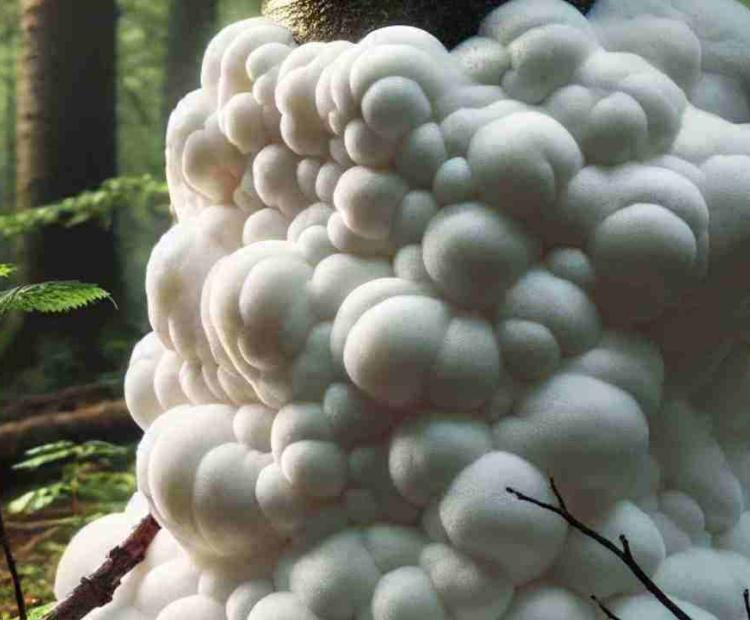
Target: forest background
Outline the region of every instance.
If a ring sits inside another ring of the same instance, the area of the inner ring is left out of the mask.
[[[0,289],[49,280],[77,280],[96,283],[110,291],[116,304],[103,303],[66,315],[0,313],[0,497],[23,579],[28,605],[50,602],[55,563],[71,535],[84,523],[105,512],[120,509],[134,488],[132,465],[137,429],[129,420],[122,399],[122,382],[132,347],[149,329],[144,286],[146,265],[151,248],[172,223],[164,179],[164,139],[169,113],[182,96],[199,85],[201,55],[211,36],[228,23],[259,14],[261,0],[0,0],[0,264],[13,263],[17,268],[10,278],[0,279]],[[12,618],[15,612],[10,577],[0,561],[0,620]]]

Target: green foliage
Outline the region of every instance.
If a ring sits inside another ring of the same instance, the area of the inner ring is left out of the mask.
[[[44,605],[38,606],[28,610],[28,620],[42,620],[44,616],[53,610],[56,604],[54,602]]]
[[[217,29],[233,22],[252,17],[261,13],[262,0],[220,0],[218,7],[219,11],[219,24]]]
[[[72,460],[82,462],[92,460],[105,460],[120,459],[129,455],[131,451],[129,448],[102,441],[94,440],[81,444],[76,444],[70,441],[62,440],[27,450],[24,454],[26,458],[13,466],[13,470],[35,471],[46,465]]]
[[[134,448],[121,446],[102,441],[91,441],[79,444],[68,441],[59,441],[28,450],[24,459],[12,468],[18,471],[34,472],[56,468],[60,474],[46,483],[35,487],[12,500],[7,506],[8,514],[15,515],[37,513],[62,502],[71,502],[74,514],[66,520],[60,520],[59,524],[80,519],[77,508],[82,501],[88,506],[85,522],[105,513],[119,510],[135,490],[135,477],[130,468],[134,455]]]
[[[5,263],[0,263],[0,278],[5,278],[9,277],[16,271],[16,267],[14,265]]]
[[[115,209],[128,205],[161,202],[168,202],[167,188],[165,183],[149,175],[143,175],[135,177],[119,177],[106,180],[99,189],[87,191],[54,204],[23,210],[19,212],[0,215],[0,234],[8,238],[24,234],[45,226],[57,224],[69,227],[98,218],[108,224]]]
[[[52,588],[56,566],[70,538],[85,524],[105,514],[122,511],[135,489],[134,463],[135,446],[121,446],[99,441],[78,444],[67,441],[60,441],[34,448],[26,452],[23,460],[15,466],[20,478],[28,478],[34,486],[9,503],[12,509],[5,504],[10,523],[24,523],[27,527],[11,530],[13,541],[27,602],[33,606],[54,599]],[[0,620],[11,620],[16,613],[10,581],[0,571]],[[29,618],[40,618],[51,609],[51,604],[33,608]]]
[[[27,610],[28,620],[42,620],[54,607],[56,603],[39,604],[43,601],[48,601],[54,598],[51,589],[51,577],[54,577],[54,570],[65,546],[57,541],[46,540],[40,544],[33,556],[36,562],[43,561],[39,563],[24,564],[18,567],[19,573],[23,581],[25,598],[30,606]],[[0,620],[19,620],[17,615],[12,591],[0,585]],[[48,557],[50,562],[44,562]]]
[[[10,311],[53,313],[65,312],[81,308],[100,300],[109,299],[114,303],[108,292],[93,284],[89,284],[76,281],[52,281],[42,283],[20,286],[0,292],[0,316]]]

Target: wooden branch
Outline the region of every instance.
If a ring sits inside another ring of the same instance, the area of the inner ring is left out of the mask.
[[[66,439],[77,442],[95,439],[135,439],[143,433],[132,420],[123,400],[102,402],[76,410],[59,413],[42,414],[18,421],[0,425],[0,463],[10,464],[17,461],[27,449],[50,442]]]
[[[20,579],[17,570],[15,561],[9,539],[6,532],[2,513],[2,509],[0,506],[0,545],[2,546],[6,562],[13,584],[14,592],[20,620],[27,620],[27,614],[25,602]]]
[[[32,538],[22,546],[18,548],[18,553],[19,557],[25,557],[32,552],[43,542],[55,536],[60,531],[60,526],[56,526],[45,530],[31,537]]]
[[[749,620],[750,620],[750,591],[747,587],[743,592],[743,596],[745,608],[746,613]]]
[[[81,582],[66,599],[59,604],[50,612],[42,620],[80,620],[93,610],[110,602],[123,577],[127,574],[144,559],[148,548],[160,529],[158,522],[150,515],[145,517],[123,543],[110,551],[106,560],[92,575],[82,578]]]
[[[506,487],[506,491],[518,499],[557,514],[567,521],[569,525],[600,544],[618,557],[654,597],[677,618],[681,620],[691,620],[689,616],[672,601],[650,578],[638,564],[631,552],[628,540],[623,534],[619,538],[624,549],[619,549],[616,545],[581,522],[569,512],[553,478],[550,478],[550,486],[558,502],[558,507],[528,496],[510,487]]]
[[[66,387],[56,392],[11,398],[0,397],[0,409],[2,413],[0,417],[0,422],[4,423],[26,419],[35,415],[56,413],[75,410],[104,401],[118,400],[122,395],[122,390],[118,383],[108,383],[100,382]]]
[[[5,529],[8,531],[34,532],[34,531],[55,528],[71,523],[74,519],[66,515],[66,517],[43,519],[35,521],[21,521],[5,520]],[[70,511],[66,508],[66,514]],[[54,509],[50,509],[51,513]]]

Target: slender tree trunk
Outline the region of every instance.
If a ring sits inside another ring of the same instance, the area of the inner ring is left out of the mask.
[[[165,112],[164,117],[166,121],[170,112],[184,95],[200,86],[199,79],[202,54],[215,29],[217,17],[217,0],[171,0],[169,18],[164,99]]]
[[[16,204],[18,209],[29,209],[67,197],[98,185],[116,173],[115,63],[116,0],[21,0],[21,36],[17,83],[16,150]],[[98,283],[116,294],[118,279],[113,231],[95,221],[72,228],[48,227],[25,239],[24,264],[27,279],[34,281],[53,279],[76,279]],[[103,305],[88,312],[84,320],[77,316],[56,318],[30,316],[21,334],[21,345],[13,347],[11,362],[14,366],[36,364],[34,355],[40,342],[47,343],[63,335],[64,348],[72,348],[81,367],[100,371],[101,357],[97,346],[105,323],[113,317],[113,310]]]
[[[14,76],[7,76],[5,85],[6,93],[6,98],[5,107],[6,111],[5,126],[5,147],[6,151],[5,172],[3,183],[5,189],[3,197],[3,204],[8,208],[12,208],[15,201],[15,124],[16,104]]]

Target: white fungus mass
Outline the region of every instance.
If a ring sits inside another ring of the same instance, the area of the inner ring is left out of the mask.
[[[734,0],[597,0],[587,19],[563,0],[512,0],[488,14],[477,34],[449,51],[429,33],[402,25],[375,30],[361,41],[296,44],[289,30],[261,17],[242,21],[221,30],[205,52],[200,89],[186,96],[171,115],[167,135],[167,175],[176,222],[154,247],[145,280],[152,331],[134,348],[125,382],[126,405],[145,434],[137,454],[138,491],[125,512],[96,520],[74,537],[59,566],[55,594],[64,598],[148,510],[164,526],[141,564],[124,579],[111,604],[86,616],[96,620],[594,620],[593,593],[622,620],[660,620],[670,616],[616,558],[551,513],[509,495],[506,486],[553,503],[548,478],[554,477],[571,511],[613,540],[624,532],[642,569],[696,620],[741,620],[743,588],[750,584],[750,308],[746,270],[750,250],[750,11]]]

